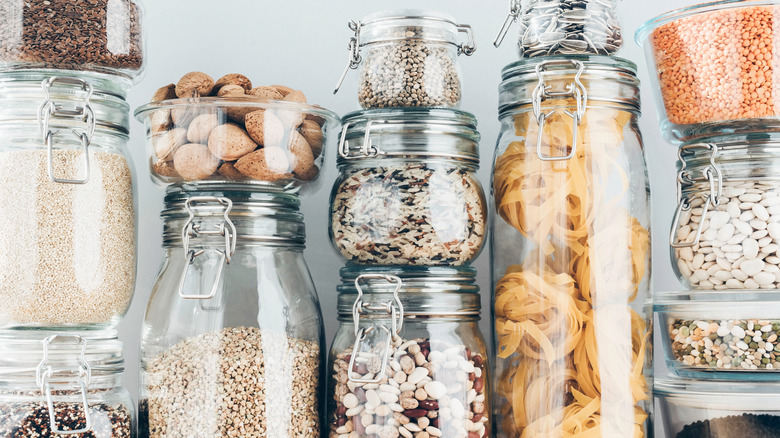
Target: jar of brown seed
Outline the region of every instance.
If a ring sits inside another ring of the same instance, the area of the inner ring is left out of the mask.
[[[396,10],[374,14],[358,22],[350,21],[350,29],[355,33],[349,42],[350,59],[339,84],[339,88],[350,68],[359,70],[358,100],[362,108],[412,107],[441,107],[456,108],[461,104],[462,86],[457,57],[462,54],[469,56],[476,50],[473,33],[470,26],[456,23],[453,17],[436,12],[416,10]]]
[[[0,437],[27,437],[54,438],[68,435],[88,438],[134,438],[134,407],[128,391],[121,384],[124,367],[122,344],[116,337],[116,332],[26,331],[0,335]]]
[[[475,283],[476,271],[470,267],[364,267],[353,265],[342,269],[338,305],[340,327],[332,344],[329,364],[328,415],[329,438],[398,437],[410,438],[451,437],[481,438],[490,436],[489,379],[486,346],[478,325],[480,306],[479,288]]]

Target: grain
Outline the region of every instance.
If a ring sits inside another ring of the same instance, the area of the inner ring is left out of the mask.
[[[50,427],[50,415],[46,402],[38,403],[20,403],[0,404],[0,436],[6,438],[51,438],[64,436],[51,432]],[[76,435],[80,438],[131,438],[133,425],[131,411],[124,405],[111,406],[100,403],[89,403],[89,409],[92,428],[90,432]],[[75,430],[85,428],[84,407],[79,403],[54,402],[54,407],[56,423],[59,430]]]
[[[137,71],[142,68],[143,58],[141,11],[135,3],[129,0],[50,0],[46,1],[0,1],[0,16],[5,17],[0,23],[0,62],[13,64],[24,63],[30,66],[74,70],[122,70]]]
[[[663,100],[667,116],[671,123],[680,125],[753,118],[774,117],[779,113],[776,102],[780,85],[775,80],[774,66],[780,62],[780,56],[775,49],[778,6],[746,6],[688,16],[660,26],[652,32],[650,37]]]
[[[250,327],[235,327],[185,339],[145,365],[144,372],[146,395],[140,414],[141,435],[153,438],[164,437],[197,437],[201,438],[224,437],[316,437],[319,433],[319,418],[318,399],[320,364],[320,348],[314,343]]]
[[[91,175],[87,185],[53,183],[47,174],[47,151],[30,149],[4,152],[0,156],[0,230],[0,303],[0,325],[17,324],[50,324],[113,323],[124,314],[133,294],[135,277],[135,218],[131,171],[125,158],[117,153],[90,151]],[[54,175],[60,178],[77,178],[83,176],[83,153],[78,150],[58,150],[54,156]]]

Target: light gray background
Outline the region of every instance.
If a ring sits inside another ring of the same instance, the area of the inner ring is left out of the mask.
[[[203,71],[216,78],[228,73],[244,73],[257,85],[284,84],[303,90],[311,102],[319,104],[342,115],[359,108],[356,97],[357,75],[352,71],[339,94],[334,96],[332,90],[347,61],[348,19],[359,19],[373,12],[390,8],[424,8],[444,11],[474,28],[478,49],[473,56],[460,58],[464,86],[462,109],[476,114],[482,135],[480,180],[488,189],[493,150],[498,133],[497,104],[501,68],[517,59],[516,48],[517,26],[512,28],[503,45],[498,50],[492,46],[493,39],[508,11],[508,0],[398,0],[387,2],[360,0],[318,1],[222,0],[146,0],[145,7],[147,62],[146,74],[130,93],[129,100],[133,109],[147,102],[158,87],[173,82],[188,71]],[[627,0],[620,4],[625,43],[620,55],[637,63],[643,86],[643,116],[641,122],[653,193],[654,288],[657,292],[681,287],[671,271],[667,242],[669,225],[676,203],[674,186],[676,149],[662,139],[658,128],[655,105],[643,52],[633,41],[633,32],[646,20],[660,13],[696,2],[691,0]],[[163,189],[153,184],[149,177],[142,124],[133,121],[130,146],[137,168],[139,184],[139,250],[136,294],[129,313],[118,329],[125,348],[127,366],[125,384],[134,396],[137,392],[138,354],[141,326],[147,301],[162,259],[161,239],[162,225],[159,213],[162,207]],[[336,286],[342,261],[330,244],[327,231],[328,198],[330,187],[336,176],[335,149],[326,150],[327,163],[318,190],[305,193],[302,200],[308,234],[306,257],[320,296],[329,342],[338,326],[335,318]],[[483,294],[483,334],[490,336],[489,306],[490,302],[489,253],[486,249],[475,264]],[[656,362],[660,366],[661,349],[657,348]],[[664,375],[663,367],[657,366],[657,375]]]

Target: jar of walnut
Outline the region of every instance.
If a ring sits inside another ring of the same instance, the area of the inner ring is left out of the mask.
[[[330,438],[383,437],[459,437],[480,438],[490,436],[488,384],[489,380],[486,347],[478,326],[480,303],[474,268],[414,267],[353,267],[342,268],[338,304],[340,327],[332,344],[329,367],[328,414]]]

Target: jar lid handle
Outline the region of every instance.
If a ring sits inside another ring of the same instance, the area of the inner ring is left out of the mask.
[[[360,54],[360,34],[362,23],[351,20],[349,22],[349,27],[354,33],[349,42],[348,47],[349,54],[348,63],[341,76],[333,93],[336,94],[341,87],[350,69],[356,69],[362,61],[362,58]]]
[[[506,17],[504,22],[492,44],[496,47],[499,47],[502,43],[506,36],[513,23],[515,23],[519,16],[521,8],[521,0],[510,0],[510,11]]]

